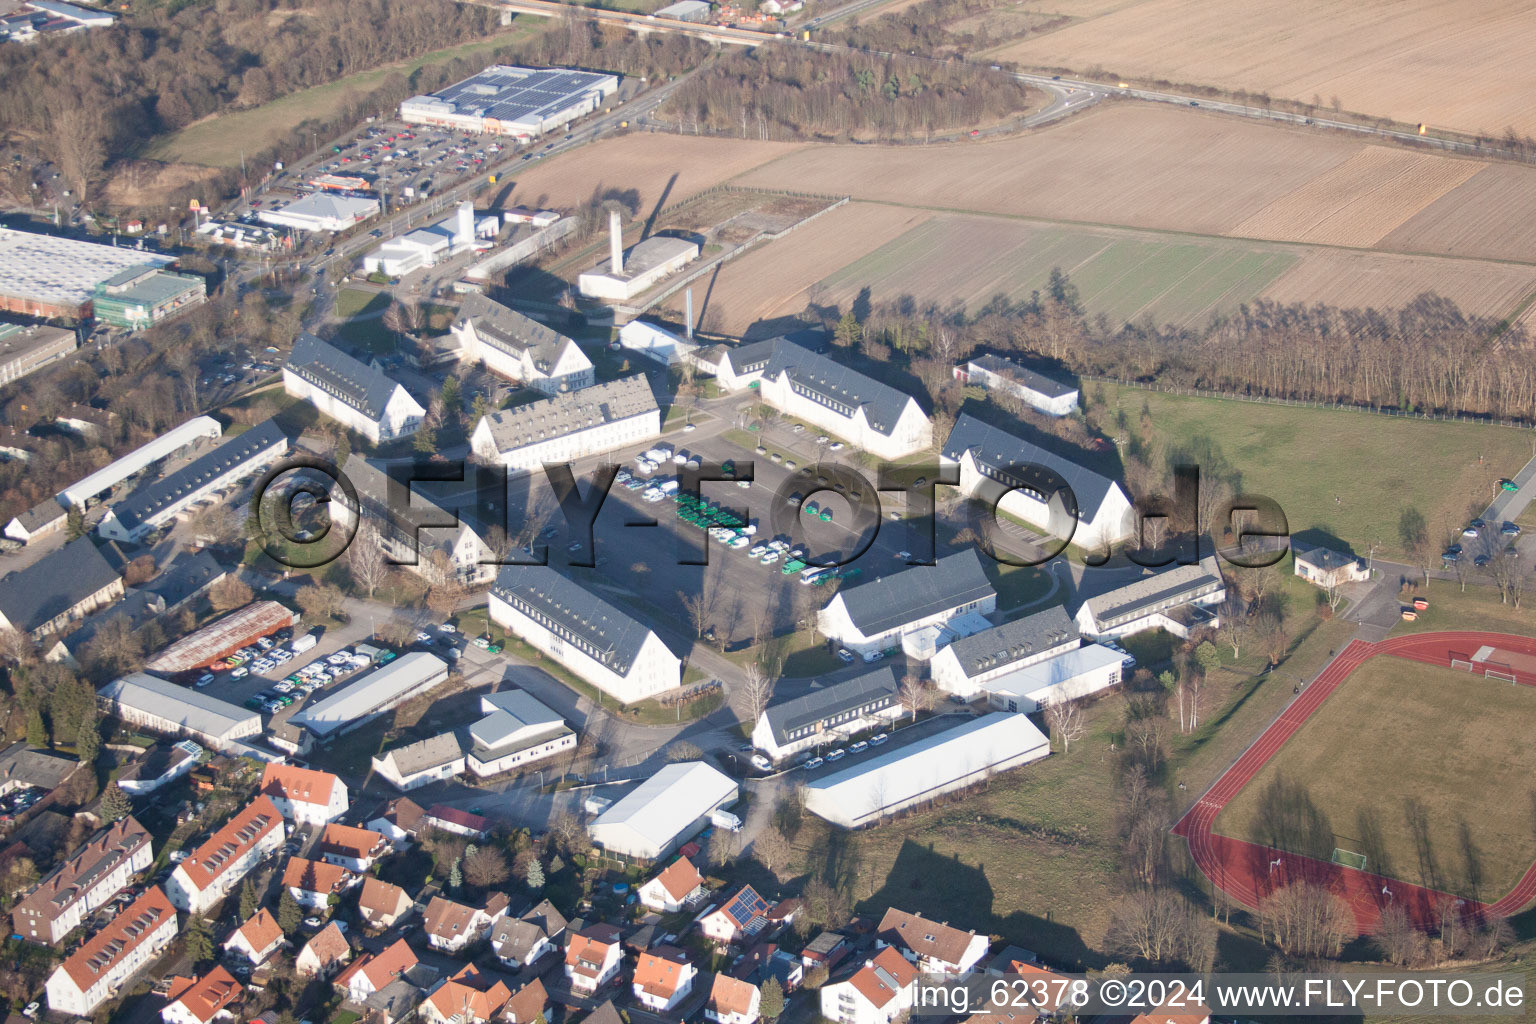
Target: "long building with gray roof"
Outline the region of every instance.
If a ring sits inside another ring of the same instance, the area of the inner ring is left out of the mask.
[[[1081,643],[1081,632],[1063,606],[1054,606],[1016,620],[953,641],[930,661],[930,674],[936,685],[948,692],[972,698],[988,681],[1077,648]]]
[[[598,108],[618,87],[618,76],[558,68],[529,68],[505,65],[495,65],[435,93],[408,98],[400,106],[400,118],[409,123],[430,125],[479,134],[499,134],[528,139],[565,126],[577,118]]]
[[[1161,627],[1179,636],[1187,636],[1190,629],[1198,625],[1214,627],[1219,623],[1213,608],[1226,599],[1225,583],[1216,555],[1208,555],[1197,563],[1182,565],[1147,575],[1129,584],[1087,599],[1080,607],[1075,618],[1082,633],[1097,637],[1121,637]]]
[[[414,435],[421,427],[426,411],[402,386],[371,365],[364,363],[314,335],[305,332],[299,335],[283,368],[285,390],[289,395],[307,401],[323,413],[378,444]]]
[[[904,636],[929,626],[943,626],[965,613],[988,614],[996,609],[996,594],[974,549],[968,549],[940,558],[933,566],[914,566],[838,592],[818,614],[818,628],[822,634],[835,639],[850,650],[862,654],[872,654],[900,644]]]
[[[761,374],[759,389],[763,401],[789,416],[800,419],[880,458],[898,459],[928,447],[933,443],[932,423],[913,397],[785,338],[779,340]]]
[[[489,371],[522,383],[547,394],[575,391],[595,384],[595,372],[592,364],[574,340],[527,316],[478,293],[469,293],[461,306],[452,330],[461,347],[461,358],[482,365]]]
[[[624,703],[632,703],[681,685],[682,662],[651,628],[548,566],[505,565],[490,592],[489,609],[491,619],[591,684]]]
[[[836,745],[864,731],[871,731],[900,717],[899,684],[891,667],[883,666],[876,670],[845,680],[816,688],[801,696],[772,705],[763,712],[755,724],[752,736],[753,745],[776,762],[813,747]]]
[[[482,418],[470,435],[471,450],[486,462],[499,463],[513,475],[540,471],[545,463],[563,463],[639,444],[661,436],[661,410],[645,375],[634,375],[492,413]]]
[[[1136,523],[1131,503],[1120,486],[1108,478],[966,413],[958,418],[942,448],[942,462],[960,467],[960,491],[1047,533],[1087,550],[1098,550],[1131,537]]]

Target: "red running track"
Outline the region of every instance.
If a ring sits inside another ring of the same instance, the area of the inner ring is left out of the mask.
[[[1263,897],[1282,885],[1304,879],[1331,888],[1349,903],[1361,932],[1373,931],[1384,908],[1394,902],[1404,906],[1420,926],[1432,926],[1439,920],[1441,907],[1459,904],[1462,915],[1511,916],[1536,898],[1536,867],[1534,863],[1509,893],[1492,904],[1465,901],[1444,892],[1328,862],[1214,834],[1211,827],[1221,810],[1266,764],[1355,669],[1374,656],[1389,655],[1448,667],[1451,652],[1467,657],[1484,644],[1536,656],[1536,639],[1490,632],[1432,632],[1389,639],[1376,644],[1354,639],[1186,813],[1171,831],[1187,839],[1195,863],[1211,881],[1239,903],[1256,909]],[[1536,677],[1521,677],[1520,683],[1536,686]]]

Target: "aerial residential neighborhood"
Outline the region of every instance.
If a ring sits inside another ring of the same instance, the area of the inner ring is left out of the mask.
[[[1536,15],[1527,4],[930,0],[242,0],[237,4],[0,0],[0,908],[11,922],[0,965],[0,1017],[18,1024],[906,1024],[1248,1024],[1284,1004],[1318,1016],[1416,1024],[1447,1006],[1320,999],[1312,986],[1363,978],[1529,987],[1536,911],[1536,540],[1536,244]],[[1175,975],[1192,998],[1134,982]]]

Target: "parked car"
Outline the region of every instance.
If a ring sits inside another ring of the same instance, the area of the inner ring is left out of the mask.
[[[834,762],[843,758],[847,752],[842,748],[836,748],[826,755],[827,762]]]
[[[215,677],[214,673],[205,672],[196,679],[195,686],[199,688],[205,687],[214,681]]]
[[[823,758],[818,756],[819,757],[813,757],[802,766],[807,770],[813,770],[820,767],[825,763]]]
[[[883,744],[889,740],[889,734],[882,732],[870,738],[869,743],[873,746],[878,746]]]
[[[850,752],[856,754],[861,753],[868,749],[870,743],[861,740],[851,745]]]
[[[836,654],[839,660],[846,664],[852,664],[855,660],[855,655],[845,648],[839,648]]]

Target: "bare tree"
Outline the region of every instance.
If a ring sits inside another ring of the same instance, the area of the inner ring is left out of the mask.
[[[777,874],[777,870],[787,862],[791,849],[789,841],[777,827],[768,824],[757,836],[752,843],[752,854],[770,873]]]
[[[102,167],[106,154],[105,144],[106,126],[100,104],[79,102],[78,96],[58,94],[51,98],[48,104],[49,139],[61,173],[76,191],[82,203],[86,200],[90,183]]]
[[[347,552],[347,565],[349,573],[356,584],[365,589],[369,598],[373,597],[376,591],[386,580],[391,569],[383,549],[381,540],[373,526],[365,524],[358,531]]]
[[[1422,954],[1424,935],[1414,928],[1406,910],[1395,902],[1381,913],[1380,922],[1372,938],[1384,958],[1394,965],[1405,966],[1415,963]]]
[[[934,691],[923,680],[914,675],[907,675],[902,680],[898,696],[902,708],[910,714],[914,723],[919,712],[930,709],[934,704]]]
[[[1069,753],[1071,744],[1082,736],[1086,728],[1085,716],[1080,702],[1068,700],[1051,702],[1046,708],[1046,720],[1050,729],[1062,744],[1063,754]]]
[[[494,846],[477,846],[466,856],[463,864],[465,877],[473,886],[484,889],[495,887],[506,881],[509,876],[509,869],[504,853]]]
[[[745,680],[740,692],[749,731],[761,717],[770,704],[776,680],[759,664],[755,662],[745,668]]]
[[[1280,888],[1262,901],[1259,910],[1261,938],[1274,942],[1286,954],[1306,957],[1337,956],[1345,944],[1356,936],[1355,918],[1347,903],[1327,888],[1303,880]]]
[[[1156,964],[1185,963],[1198,970],[1208,969],[1210,959],[1214,958],[1215,926],[1181,896],[1171,891],[1147,890],[1130,893],[1116,906],[1105,940],[1111,950],[1132,955]]]
[[[1336,613],[1339,606],[1343,599],[1343,594],[1341,589],[1342,583],[1337,573],[1329,573],[1322,580],[1322,587],[1329,610]]]
[[[242,607],[250,603],[254,596],[251,588],[234,575],[227,575],[212,586],[209,591],[210,602],[216,611],[226,611]]]

